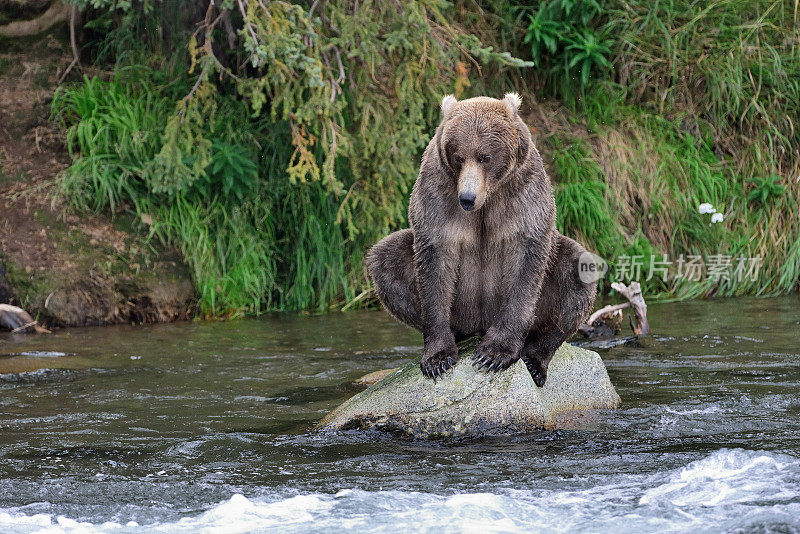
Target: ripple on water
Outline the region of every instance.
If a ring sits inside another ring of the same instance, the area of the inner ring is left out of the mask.
[[[285,494],[250,498],[237,494],[201,513],[170,522],[141,525],[131,522],[109,522],[94,524],[46,514],[27,515],[15,509],[0,510],[0,528],[24,532],[135,532],[143,530],[165,532],[245,532],[274,529],[284,532],[335,532],[343,529],[364,532],[408,532],[441,531],[447,532],[612,531],[619,533],[678,531],[746,531],[757,526],[766,531],[795,532],[800,530],[800,460],[792,456],[759,451],[721,449],[678,469],[645,475],[620,475],[612,477],[603,484],[592,484],[583,489],[564,491],[557,487],[525,488],[498,487],[489,492],[444,495],[409,491],[367,491],[347,488],[336,493]]]
[[[712,305],[701,302],[651,306],[656,336],[581,343],[601,352],[623,401],[621,409],[586,419],[586,427],[497,440],[422,443],[393,436],[355,433],[323,437],[307,431],[325,412],[356,392],[351,380],[376,369],[396,367],[420,356],[422,338],[378,312],[309,317],[280,316],[226,323],[198,323],[74,331],[62,337],[24,337],[3,346],[14,353],[0,358],[0,437],[0,532],[246,532],[368,531],[523,532],[800,532],[800,432],[796,327],[800,300],[718,301]]]
[[[43,368],[35,370],[11,373],[0,373],[0,384],[4,383],[15,384],[30,384],[49,381],[56,381],[72,375],[74,371],[67,369],[55,369]]]

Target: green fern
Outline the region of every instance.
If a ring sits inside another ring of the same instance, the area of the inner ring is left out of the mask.
[[[767,207],[773,199],[779,198],[785,195],[787,191],[786,186],[780,183],[782,178],[774,173],[765,177],[755,177],[746,181],[754,185],[748,195],[748,202],[757,203]]]

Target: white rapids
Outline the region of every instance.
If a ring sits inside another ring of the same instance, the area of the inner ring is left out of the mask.
[[[612,532],[616,534],[652,532],[723,532],[756,530],[760,532],[800,532],[800,459],[787,455],[738,449],[721,449],[678,469],[646,475],[615,475],[607,480],[586,480],[585,488],[562,491],[555,488],[501,487],[474,493],[439,494],[403,491],[365,491],[358,489],[343,489],[334,494],[315,493],[251,498],[237,494],[203,512],[172,521],[140,525],[131,521],[94,523],[44,514],[25,515],[24,509],[5,509],[0,511],[0,531],[31,533],[162,532],[166,533],[323,532],[472,532],[484,534],[494,532]]]

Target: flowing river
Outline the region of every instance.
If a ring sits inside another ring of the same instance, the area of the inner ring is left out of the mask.
[[[448,442],[422,442],[374,433],[314,434],[311,427],[328,411],[359,390],[351,381],[371,371],[399,366],[421,355],[421,336],[376,310],[315,317],[281,314],[239,321],[60,330],[51,336],[0,336],[0,532],[341,532],[614,532],[800,532],[800,297],[776,299],[738,299],[650,305],[649,316],[655,335],[649,339],[579,344],[600,352],[623,402],[621,409],[597,414],[579,429],[543,432],[511,438]]]

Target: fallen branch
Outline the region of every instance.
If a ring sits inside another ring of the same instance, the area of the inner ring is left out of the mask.
[[[642,294],[641,287],[638,282],[632,282],[629,286],[616,282],[611,284],[612,288],[627,298],[627,302],[606,306],[596,311],[579,327],[578,332],[589,338],[606,337],[618,334],[622,323],[622,310],[633,307],[635,320],[629,317],[631,327],[635,335],[646,335],[651,332],[647,318],[647,307]]]
[[[583,324],[578,328],[578,332],[590,339],[614,337],[619,334],[623,320],[622,309],[616,306],[608,306],[596,312],[591,316],[592,321]],[[629,307],[629,303],[624,303],[623,307]]]
[[[44,13],[33,19],[21,21],[15,21],[5,25],[0,26],[0,36],[13,38],[30,36],[39,34],[49,29],[56,24],[66,21],[70,12],[70,6],[66,5],[59,0],[54,0],[48,9]]]
[[[601,318],[607,315],[610,316],[615,314],[615,312],[631,307],[631,302],[626,302],[621,304],[609,305],[604,307],[596,311],[587,319],[586,324],[591,325],[593,324]]]
[[[0,325],[8,329],[13,333],[35,331],[38,333],[50,333],[50,331],[42,327],[24,310],[18,307],[6,304],[0,304]]]
[[[647,306],[644,300],[640,284],[634,281],[628,286],[618,282],[612,283],[611,287],[627,298],[630,302],[633,308],[635,316],[635,325],[632,320],[631,325],[635,335],[648,335],[650,332],[650,327],[647,318]]]

